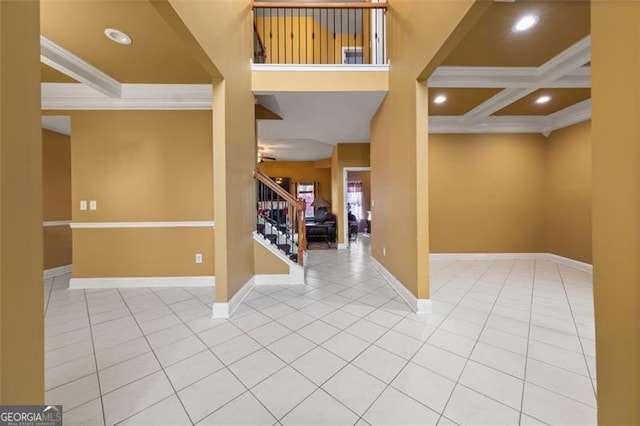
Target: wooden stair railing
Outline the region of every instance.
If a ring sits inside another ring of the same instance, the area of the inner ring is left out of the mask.
[[[295,244],[297,247],[296,260],[300,265],[304,265],[304,254],[306,250],[306,227],[305,218],[306,204],[304,200],[299,200],[294,197],[288,192],[260,170],[256,169],[253,173],[253,177],[260,182],[278,196],[281,200],[275,201],[278,203],[285,202],[288,206],[289,213],[288,217],[292,217],[296,219],[291,220],[290,226],[285,226],[285,232],[297,233],[297,240],[290,234],[291,245]],[[265,200],[261,200],[261,194],[257,194],[258,201],[257,205],[260,210],[261,203],[265,203]],[[281,249],[288,244],[281,244],[271,241]],[[269,202],[274,203],[272,198]]]

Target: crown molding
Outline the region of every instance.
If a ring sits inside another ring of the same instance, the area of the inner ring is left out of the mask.
[[[120,109],[131,110],[141,109],[148,110],[212,110],[212,85],[208,84],[121,84],[121,98],[113,98],[97,92],[91,88],[79,83],[42,83],[42,110],[116,110]]]
[[[41,62],[90,87],[111,98],[118,98],[121,94],[121,83],[111,77],[97,68],[40,34],[41,55],[40,56]]]
[[[481,67],[459,66],[440,66],[428,80],[428,87],[435,88],[524,88],[538,85],[539,76],[537,67]],[[545,87],[552,88],[587,88],[591,86],[591,69],[587,66],[582,66],[550,83]]]
[[[468,122],[463,119],[464,116],[429,116],[429,134],[450,134],[473,133],[540,133],[548,137],[552,131],[586,121],[591,118],[591,100],[585,100],[555,113],[545,116],[491,116],[476,122]]]

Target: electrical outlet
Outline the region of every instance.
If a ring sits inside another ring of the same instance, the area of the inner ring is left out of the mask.
[[[203,262],[203,257],[201,253],[196,253],[195,256],[195,263],[200,264]]]
[[[386,256],[386,247],[383,247],[382,254],[383,252],[383,256]]]
[[[90,200],[89,205],[89,209],[93,211],[97,210],[97,204],[96,200]]]
[[[86,211],[87,209],[87,201],[85,200],[81,200],[80,203],[80,210],[82,211]]]

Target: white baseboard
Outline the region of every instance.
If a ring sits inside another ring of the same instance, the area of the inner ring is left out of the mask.
[[[541,260],[546,260],[548,256],[546,253],[430,253],[430,260],[503,260],[532,260],[536,259]]]
[[[593,272],[593,266],[590,264],[572,259],[553,254],[549,253],[548,256],[548,260],[552,261],[556,263],[564,265],[592,274]]]
[[[550,261],[577,269],[591,274],[593,270],[593,265],[587,263],[549,253],[430,253],[430,260],[545,260]]]
[[[70,274],[72,273],[72,266],[70,263],[69,265],[65,265],[58,267],[47,269],[43,271],[43,278],[46,279],[54,277],[59,276]]]
[[[215,276],[187,276],[185,277],[150,277],[112,278],[71,278],[69,288],[76,289],[118,288],[164,287],[211,287],[215,286]]]
[[[253,289],[255,285],[255,277],[252,277],[243,285],[229,301],[225,303],[221,302],[214,302],[212,310],[212,319],[224,319],[229,318],[240,305]]]
[[[432,301],[429,299],[419,299],[415,296],[392,274],[381,264],[376,259],[372,257],[372,260],[375,267],[382,276],[416,314],[427,314],[432,313]]]

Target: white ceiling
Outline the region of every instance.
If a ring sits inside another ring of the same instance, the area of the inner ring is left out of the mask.
[[[277,104],[278,113],[282,116],[283,120],[258,120],[258,135],[259,145],[268,148],[264,151],[278,160],[315,160],[330,157],[334,145],[341,143],[351,143],[370,142],[369,130],[370,122],[386,93],[382,92],[287,92],[285,93],[263,93],[259,95],[268,95],[273,109],[273,101]]]

